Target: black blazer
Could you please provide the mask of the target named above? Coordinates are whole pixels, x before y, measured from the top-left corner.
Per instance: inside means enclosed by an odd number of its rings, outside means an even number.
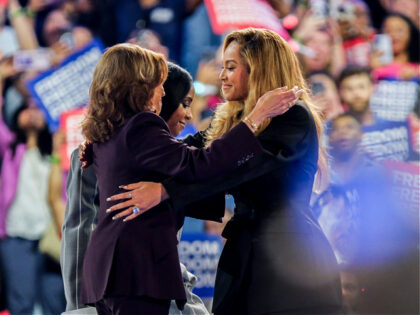
[[[208,149],[197,150],[173,139],[164,120],[153,113],[143,112],[133,117],[105,143],[94,144],[94,166],[98,181],[100,200],[100,209],[98,215],[98,224],[91,237],[84,261],[81,299],[82,303],[89,304],[95,303],[106,295],[147,296],[160,299],[175,299],[181,307],[185,301],[185,295],[176,246],[176,231],[183,225],[184,215],[183,211],[173,211],[169,203],[165,202],[133,221],[125,222],[112,220],[113,213],[107,215],[106,210],[111,204],[105,200],[109,196],[121,192],[117,185],[141,181],[161,181],[170,176],[175,176],[185,182],[191,182],[207,180],[239,167],[244,159],[251,159],[261,153],[262,149],[257,140],[245,124],[241,123],[222,139],[216,142]]]
[[[223,233],[227,240],[220,259],[216,279],[213,309],[214,314],[259,314],[281,312],[289,310],[305,310],[309,313],[317,309],[339,308],[341,304],[341,288],[337,264],[330,245],[322,232],[309,207],[309,202],[317,168],[318,144],[316,129],[312,115],[304,103],[299,102],[284,115],[274,118],[269,126],[257,137],[267,153],[246,163],[245,167],[221,178],[197,185],[181,185],[174,180],[165,180],[164,185],[175,208],[182,207],[185,203],[214,194],[222,190],[230,192],[234,197],[237,206],[234,217],[228,223]]]

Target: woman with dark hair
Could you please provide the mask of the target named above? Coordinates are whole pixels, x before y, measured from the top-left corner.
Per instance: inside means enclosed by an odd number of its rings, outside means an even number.
[[[172,138],[164,120],[157,115],[161,112],[162,98],[165,94],[163,86],[168,70],[163,56],[130,44],[119,44],[108,49],[96,66],[90,90],[91,97],[86,118],[82,125],[82,131],[87,140],[93,143],[92,150],[93,165],[97,176],[100,195],[100,209],[98,215],[98,224],[90,239],[83,265],[82,302],[86,304],[94,304],[100,314],[167,314],[171,300],[176,300],[178,307],[182,309],[186,299],[176,247],[176,232],[182,225],[185,214],[181,211],[174,212],[167,201],[139,220],[125,223],[121,221],[115,222],[111,213],[107,209],[106,197],[120,191],[116,183],[127,183],[140,180],[159,181],[174,176],[185,182],[203,181],[236,169],[245,161],[261,154],[262,150],[254,134],[255,125],[267,118],[282,114],[292,106],[302,91],[279,89],[269,92],[256,103],[255,110],[250,111],[246,119],[206,149],[194,149]],[[140,209],[134,207],[133,214],[138,213]]]
[[[371,66],[374,70],[373,75],[380,78],[385,77],[391,77],[401,79],[411,79],[415,77],[419,78],[419,64],[420,60],[419,41],[420,35],[419,30],[410,19],[399,13],[390,13],[385,19],[382,25],[382,31],[390,37],[392,42],[393,60],[389,65],[383,65],[380,60],[381,52],[373,52],[371,60]]]
[[[7,137],[2,131],[0,155],[3,160],[1,172],[0,199],[0,211],[1,261],[6,288],[6,294],[8,309],[13,314],[31,314],[39,296],[44,314],[58,314],[64,311],[65,304],[63,287],[59,265],[54,261],[38,250],[38,244],[51,222],[50,210],[47,202],[48,180],[51,165],[50,156],[52,148],[52,138],[43,114],[38,107],[24,105],[14,115],[12,132]],[[0,129],[6,130],[1,120]]]
[[[419,50],[419,39],[420,35],[419,30],[409,18],[399,13],[391,13],[385,19],[382,26],[383,32],[391,37],[394,57],[394,62],[401,63],[405,62],[414,63],[419,63],[420,59]]]

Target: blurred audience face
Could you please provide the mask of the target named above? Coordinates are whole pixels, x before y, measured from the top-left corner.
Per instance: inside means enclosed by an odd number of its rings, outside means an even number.
[[[324,119],[328,121],[340,114],[343,113],[343,109],[341,105],[340,98],[338,93],[337,88],[334,82],[330,77],[322,73],[311,75],[308,79],[311,86],[317,85],[322,87],[322,90],[315,94],[313,98],[315,104],[321,108]]]
[[[344,103],[349,106],[351,111],[357,113],[364,113],[369,107],[369,103],[371,96],[373,92],[373,85],[370,78],[367,74],[356,74],[346,78],[341,82],[340,87],[340,95]]]
[[[315,56],[313,58],[308,56],[304,56],[304,62],[308,68],[308,72],[314,71],[323,70],[327,67],[330,61],[331,57],[332,42],[330,36],[327,32],[320,30],[315,30],[309,37],[305,42],[305,45],[310,48],[315,52]]]
[[[70,30],[72,26],[70,21],[65,14],[63,10],[57,9],[50,12],[46,18],[43,30],[43,34],[45,42],[49,46],[53,44],[59,40],[61,35],[65,32]]]
[[[361,289],[360,288],[358,280],[354,274],[347,272],[341,272],[340,274],[342,291],[343,301],[343,306],[348,310],[357,310],[357,306],[359,302]]]
[[[45,126],[45,120],[44,116],[42,112],[39,108],[33,107],[28,107],[20,112],[18,118],[18,127],[23,130],[26,131],[41,131]]]
[[[93,40],[93,36],[90,30],[84,27],[74,27],[72,31],[73,38],[74,42],[74,47],[71,47],[76,50],[82,48],[87,45],[87,44]]]
[[[223,67],[221,72],[219,78],[222,82],[222,91],[224,98],[228,101],[240,101],[245,100],[247,96],[249,91],[248,83],[249,75],[248,68],[244,60],[241,58],[240,53],[241,46],[237,42],[233,41],[233,42],[229,44],[223,54]]]
[[[161,41],[157,34],[153,31],[148,29],[144,29],[144,30],[139,31],[132,37],[128,40],[128,42],[133,44],[137,44],[142,47],[164,55],[167,59],[169,55],[169,51],[167,47],[162,45]]]
[[[193,86],[177,109],[171,116],[167,122],[171,135],[174,137],[178,136],[185,127],[187,122],[192,119],[191,106],[195,93]]]
[[[409,43],[410,37],[410,29],[408,24],[402,19],[395,16],[393,16],[386,19],[384,23],[383,31],[391,37],[394,56],[407,51]]]
[[[331,148],[331,153],[333,157],[338,159],[346,157],[351,155],[355,152],[357,152],[358,146],[361,140],[362,136],[362,132],[360,123],[354,118],[350,116],[344,116],[333,120],[331,128],[331,132],[329,138],[329,144]]]
[[[150,102],[152,109],[150,109],[158,115],[160,114],[162,107],[162,98],[165,94],[163,83],[161,83],[154,89],[154,93],[150,101]]]

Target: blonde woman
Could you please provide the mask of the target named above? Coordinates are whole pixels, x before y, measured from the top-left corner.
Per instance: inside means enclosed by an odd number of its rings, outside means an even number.
[[[319,114],[310,100],[298,61],[288,44],[273,31],[251,28],[230,33],[225,40],[223,48],[223,66],[220,76],[225,103],[219,106],[210,127],[205,133],[205,146],[209,145],[240,123],[253,110],[258,99],[268,91],[280,87],[296,87],[305,91],[298,102],[283,115],[274,118],[250,122],[258,135],[258,140],[267,153],[267,158],[275,156],[275,163],[267,163],[260,158],[246,163],[245,168],[206,184],[184,185],[175,181],[164,182],[165,191],[161,193],[162,185],[154,183],[139,183],[127,186],[133,198],[111,209],[135,206],[143,212],[169,196],[176,208],[184,204],[223,190],[233,194],[236,204],[235,215],[228,223],[223,233],[227,240],[219,262],[216,279],[213,312],[217,314],[289,314],[338,313],[341,303],[341,289],[337,265],[332,251],[309,207],[309,202],[317,170],[321,176],[325,163],[325,155],[319,144],[323,129]],[[120,213],[120,218],[130,213],[131,208]],[[112,199],[127,198],[127,193],[113,197]]]

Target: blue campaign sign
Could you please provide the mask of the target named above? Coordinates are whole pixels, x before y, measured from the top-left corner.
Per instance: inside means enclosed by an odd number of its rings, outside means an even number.
[[[57,67],[41,74],[27,83],[27,87],[29,91],[46,114],[48,124],[51,130],[55,131],[58,126],[60,115],[64,112],[81,107],[87,104],[89,100],[89,88],[92,80],[94,68],[101,57],[103,53],[104,48],[102,44],[99,40],[94,40],[83,49],[73,54],[66,59]]]
[[[419,94],[419,82],[417,78],[410,81],[393,79],[382,79],[377,84],[374,92],[371,98],[370,105],[371,110],[379,117],[388,121],[397,121],[401,122],[405,121],[410,113],[412,113],[418,100]]]
[[[408,121],[404,122],[387,122],[371,126],[364,127],[363,130],[362,146],[365,152],[375,160],[386,160],[407,161],[412,152],[410,131]]]
[[[203,233],[183,233],[180,241],[178,245],[178,249],[180,261],[186,266],[187,270],[195,275],[198,280],[194,289],[193,292],[203,298],[213,298],[215,277],[218,263],[221,252],[223,248],[223,243],[222,239],[219,235],[215,235]]]

